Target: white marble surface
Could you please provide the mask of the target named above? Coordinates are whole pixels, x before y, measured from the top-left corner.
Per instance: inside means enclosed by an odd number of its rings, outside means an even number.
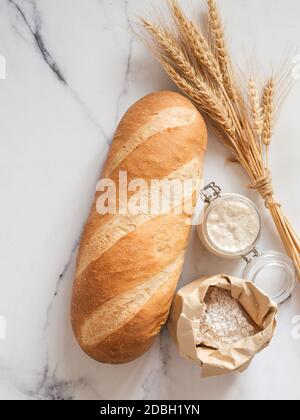
[[[0,399],[232,399],[300,399],[300,340],[292,323],[300,313],[300,292],[298,288],[290,301],[280,308],[279,325],[272,345],[256,358],[249,370],[242,375],[206,380],[201,379],[197,367],[180,359],[165,330],[147,355],[130,365],[118,367],[105,366],[89,360],[76,345],[70,329],[69,308],[75,256],[80,235],[91,205],[97,179],[117,122],[126,108],[143,95],[155,90],[173,88],[158,66],[130,31],[130,25],[141,12],[147,13],[163,2],[156,0],[0,0],[0,54],[6,58],[7,76],[0,84],[0,323],[6,322],[6,340],[0,333]],[[288,48],[300,47],[300,2],[296,0],[256,0],[219,0],[227,23],[233,51],[239,65],[248,67],[255,57],[262,75],[271,64],[277,65]],[[298,231],[300,227],[299,171],[300,155],[299,123],[300,85],[296,85],[280,116],[272,149],[272,164],[276,189]],[[246,190],[247,180],[240,168],[228,162],[228,154],[211,135],[205,173],[206,181],[217,180],[228,191],[243,192],[260,204],[258,196]],[[225,262],[213,257],[203,250],[197,238],[193,235],[181,285],[204,274],[223,272],[239,274],[243,266],[237,262]],[[264,228],[260,249],[282,249],[267,212],[262,207]]]

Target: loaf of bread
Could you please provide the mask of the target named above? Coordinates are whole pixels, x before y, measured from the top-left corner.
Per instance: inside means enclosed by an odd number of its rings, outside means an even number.
[[[73,292],[71,314],[73,329],[80,346],[87,355],[100,362],[114,364],[120,364],[130,362],[142,355],[149,349],[168,317],[172,301],[183,266],[185,252],[191,227],[191,213],[174,211],[157,214],[148,214],[142,211],[138,214],[120,212],[116,214],[100,215],[97,209],[97,201],[100,193],[97,193],[91,213],[84,231],[79,251]],[[138,102],[125,114],[118,128],[103,171],[103,178],[111,178],[119,189],[119,171],[127,172],[128,180],[141,179],[150,184],[152,180],[196,179],[202,177],[202,168],[207,139],[206,127],[202,117],[190,101],[177,93],[167,92],[160,92],[149,95]],[[181,199],[193,201],[196,199],[196,192],[192,191],[189,196]]]

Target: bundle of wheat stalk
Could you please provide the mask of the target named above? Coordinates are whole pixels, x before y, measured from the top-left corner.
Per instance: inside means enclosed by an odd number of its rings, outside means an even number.
[[[218,137],[226,147],[230,149],[236,160],[244,167],[251,179],[250,188],[258,190],[271,214],[288,254],[293,261],[300,279],[300,240],[284,213],[280,204],[274,198],[274,193],[269,165],[269,149],[271,142],[273,127],[275,107],[275,97],[278,87],[275,76],[270,77],[261,93],[253,76],[247,80],[247,89],[248,95],[244,95],[236,80],[226,42],[224,28],[216,4],[215,0],[207,0],[208,12],[208,33],[206,37],[199,27],[185,15],[176,0],[168,0],[171,17],[170,23],[164,23],[159,19],[157,24],[142,19],[142,25],[146,32],[144,38],[159,61],[169,76],[182,91],[192,100],[199,110],[205,113],[210,121]]]

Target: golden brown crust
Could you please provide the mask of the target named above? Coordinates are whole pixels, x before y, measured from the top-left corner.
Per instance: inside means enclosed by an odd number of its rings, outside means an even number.
[[[100,346],[86,349],[88,354],[98,361],[113,364],[121,364],[130,362],[141,356],[152,346],[153,342],[163,326],[166,322],[168,317],[173,297],[175,293],[182,266],[173,277],[172,281],[160,289],[148,302],[136,316],[132,319],[121,329],[103,341]]]
[[[133,105],[127,112],[122,119],[117,129],[104,169],[103,174],[107,171],[107,169],[116,155],[126,142],[130,138],[139,130],[139,128],[147,124],[151,118],[166,109],[176,107],[181,107],[189,109],[197,112],[197,118],[195,122],[195,129],[201,130],[201,133],[198,133],[199,136],[206,135],[206,128],[203,119],[189,100],[183,96],[173,92],[163,91],[151,94],[143,98]],[[155,161],[160,157],[163,151],[168,152],[163,156],[166,158],[171,148],[168,147],[169,142],[165,142],[163,149],[160,150],[160,155],[156,155]],[[144,170],[142,166],[140,166],[140,172],[135,174],[138,177],[144,174]],[[205,148],[206,144],[206,139],[202,138],[203,147]],[[188,134],[184,127],[183,128],[185,139]],[[140,157],[143,157],[143,153],[136,159],[138,163]],[[184,142],[181,142],[181,147],[185,147]],[[160,135],[163,141],[165,133],[163,133],[163,136]],[[197,142],[201,148],[202,145]]]
[[[183,255],[187,245],[190,228],[186,223],[187,215],[162,215],[144,220],[140,216],[130,220],[126,218],[120,219],[115,216],[101,216],[97,213],[95,201],[83,235],[78,256],[77,271],[73,290],[72,307],[72,323],[75,334],[82,349],[94,359],[106,363],[126,363],[142,355],[150,346],[166,320],[183,264]],[[171,173],[187,175],[186,169],[193,160],[201,170],[207,139],[206,127],[202,118],[190,101],[178,94],[170,92],[160,92],[148,96],[139,101],[126,113],[117,130],[103,173],[118,183],[119,170],[127,171],[129,180],[137,178],[147,180],[168,178]],[[128,310],[123,308],[126,302],[130,302]],[[132,293],[136,293],[137,299],[133,299]]]

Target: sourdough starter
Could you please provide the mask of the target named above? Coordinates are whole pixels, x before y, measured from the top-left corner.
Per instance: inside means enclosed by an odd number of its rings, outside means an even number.
[[[247,202],[241,201],[238,197],[232,196],[222,200],[213,207],[209,213],[207,220],[207,231],[209,239],[216,247],[222,251],[235,254],[249,249],[256,241],[260,232],[260,219],[254,206]]]

